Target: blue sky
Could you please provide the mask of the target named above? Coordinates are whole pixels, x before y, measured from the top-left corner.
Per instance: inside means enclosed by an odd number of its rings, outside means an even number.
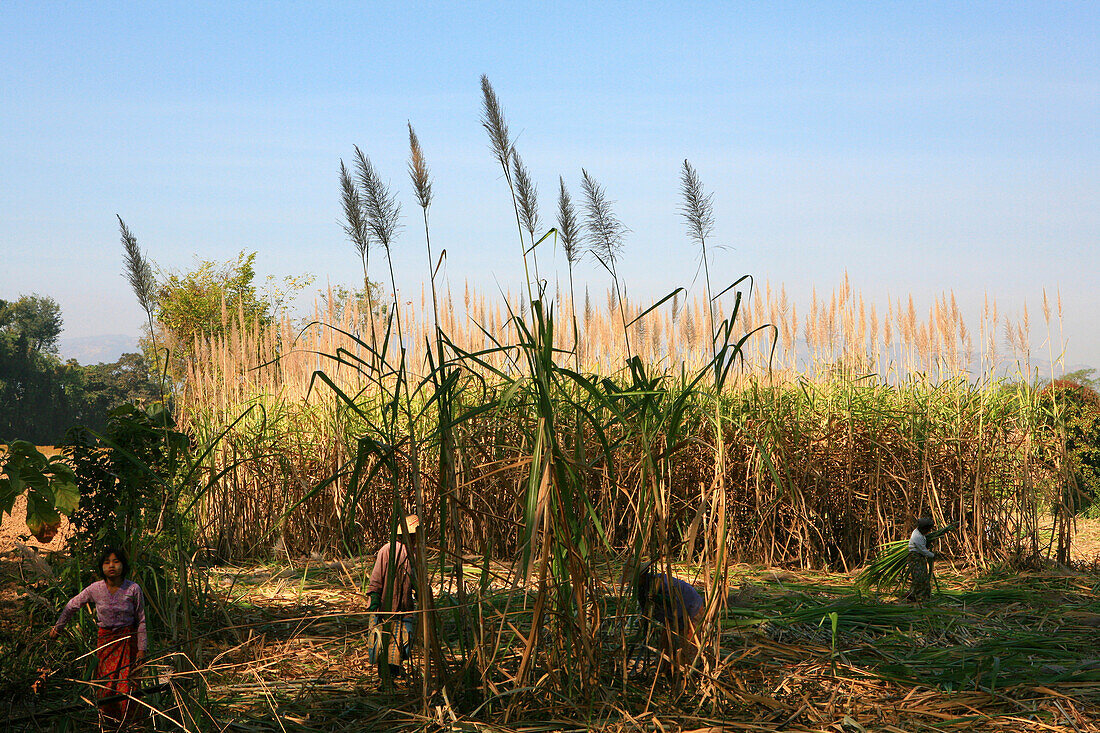
[[[1096,284],[1100,263],[1100,6],[1087,3],[728,3],[474,4],[400,3],[393,6],[304,3],[66,4],[0,3],[0,252],[0,299],[31,292],[50,294],[62,304],[68,336],[138,333],[143,317],[124,283],[115,214],[122,214],[151,258],[169,271],[254,250],[261,275],[315,274],[320,284],[354,282],[359,262],[341,232],[337,166],[359,144],[401,194],[407,224],[394,258],[401,290],[418,294],[426,263],[405,171],[407,120],[416,127],[434,175],[433,241],[448,250],[447,276],[457,290],[468,280],[484,289],[517,287],[522,275],[507,195],[479,124],[481,73],[489,75],[505,107],[518,147],[539,184],[544,221],[552,220],[558,174],[577,192],[582,166],[604,185],[630,229],[622,272],[635,295],[660,295],[693,279],[697,260],[677,215],[679,165],[688,157],[715,195],[719,275],[755,274],[805,299],[811,286],[828,292],[848,272],[854,285],[874,300],[913,294],[919,305],[950,289],[973,317],[987,292],[1010,314],[1039,309],[1043,289],[1063,294],[1069,363],[1100,366]],[[586,264],[579,276],[602,294],[606,278]]]

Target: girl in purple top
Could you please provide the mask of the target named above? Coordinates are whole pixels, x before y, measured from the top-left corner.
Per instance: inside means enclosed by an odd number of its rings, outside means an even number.
[[[130,704],[128,697],[138,688],[130,679],[143,661],[147,646],[146,623],[142,591],[138,585],[126,579],[129,571],[129,564],[125,552],[119,548],[108,548],[100,557],[98,568],[102,580],[94,582],[68,601],[55,625],[50,631],[50,637],[56,639],[61,630],[79,609],[90,602],[95,606],[97,624],[99,628],[96,654],[98,659],[96,677],[99,681],[98,698],[120,698],[99,703],[104,717],[123,723],[131,721],[140,706]]]

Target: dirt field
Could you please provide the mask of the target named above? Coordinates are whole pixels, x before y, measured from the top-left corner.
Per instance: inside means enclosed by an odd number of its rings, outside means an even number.
[[[1072,547],[1073,561],[1100,567],[1100,519],[1092,519],[1078,518],[1077,523],[1077,530]]]
[[[8,554],[20,544],[31,548],[35,548],[42,553],[54,552],[62,550],[70,533],[68,521],[63,517],[57,534],[49,543],[41,543],[31,536],[25,521],[26,513],[26,496],[18,496],[11,515],[4,515],[3,520],[0,524],[0,554]]]
[[[359,587],[371,564],[366,557],[348,564],[317,561],[293,568],[277,565],[217,569],[211,576],[233,628],[206,637],[208,708],[227,730],[271,733],[374,730],[543,732],[552,730],[673,731],[841,732],[846,731],[1051,731],[1069,733],[1100,730],[1100,664],[1091,644],[1100,620],[1094,594],[1096,575],[1056,571],[1027,574],[964,572],[944,577],[938,596],[926,607],[852,595],[849,576],[738,566],[738,603],[718,631],[726,668],[705,688],[712,697],[682,693],[644,664],[623,685],[618,702],[638,712],[648,695],[651,712],[626,716],[606,711],[598,722],[577,717],[557,719],[569,706],[527,710],[508,726],[459,719],[454,725],[421,715],[415,683],[384,693],[366,651],[370,622]],[[75,684],[57,685],[42,706],[49,710],[75,698]],[[838,613],[839,629],[830,634],[828,613]],[[65,658],[86,650],[76,643]]]
[[[63,516],[62,523],[56,536],[48,543],[38,542],[31,534],[25,523],[26,511],[26,496],[18,496],[11,514],[0,517],[0,555],[6,556],[14,550],[19,543],[31,548],[36,548],[39,553],[58,551],[64,548],[65,542],[70,533],[69,524]],[[39,446],[38,450],[48,457],[58,455],[60,450],[52,446]],[[6,445],[0,444],[0,464],[6,456]]]

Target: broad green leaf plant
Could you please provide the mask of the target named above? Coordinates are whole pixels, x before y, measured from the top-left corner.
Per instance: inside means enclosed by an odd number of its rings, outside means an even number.
[[[25,493],[27,497],[26,524],[35,538],[41,542],[49,542],[56,534],[63,514],[68,516],[78,508],[80,497],[75,475],[71,467],[59,458],[48,458],[38,450],[36,446],[26,441],[16,441],[9,445],[0,480],[0,514],[11,514],[18,496]]]

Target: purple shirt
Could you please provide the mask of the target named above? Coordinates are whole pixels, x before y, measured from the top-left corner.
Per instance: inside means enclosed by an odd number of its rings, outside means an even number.
[[[692,585],[683,580],[663,574],[658,574],[651,577],[650,596],[653,604],[652,613],[653,620],[663,624],[672,616],[680,623],[695,617],[706,606],[703,598]]]
[[[135,582],[124,580],[119,588],[112,594],[108,588],[106,581],[101,580],[91,584],[67,602],[55,626],[59,632],[80,608],[89,603],[95,604],[97,625],[101,628],[113,629],[137,626],[137,648],[143,652],[147,647],[146,623],[142,590]]]

